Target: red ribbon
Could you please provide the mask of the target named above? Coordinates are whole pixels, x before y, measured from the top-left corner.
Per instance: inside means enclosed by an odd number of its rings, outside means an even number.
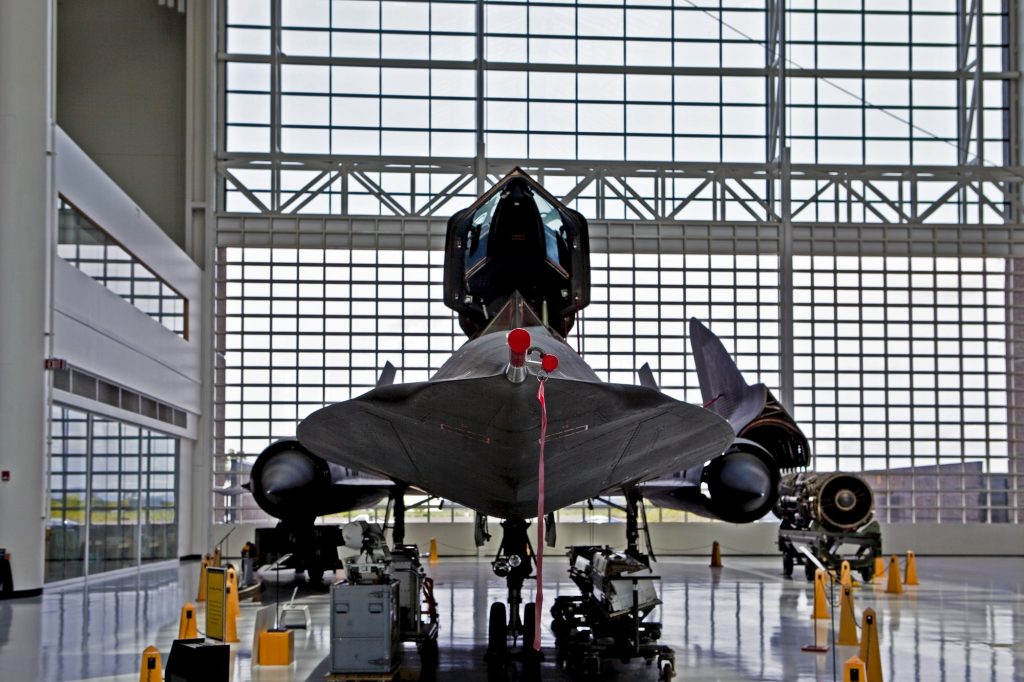
[[[545,380],[542,376],[539,380],[537,396],[540,405],[541,419],[539,446],[538,488],[537,533],[536,555],[537,569],[537,587],[535,603],[535,629],[533,647],[537,652],[541,650],[541,628],[543,609],[542,565],[543,561],[545,520],[544,504],[545,492],[545,473],[544,454],[547,426],[547,418],[544,387]]]

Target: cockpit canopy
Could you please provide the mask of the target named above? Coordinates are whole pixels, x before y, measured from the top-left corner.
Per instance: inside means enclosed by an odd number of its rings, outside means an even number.
[[[574,324],[576,312],[589,304],[589,251],[587,221],[581,214],[564,206],[521,169],[516,168],[469,206],[450,218],[447,228],[444,285],[444,304],[459,313],[462,330],[470,337],[477,335],[518,290],[532,310],[552,329],[565,336]]]

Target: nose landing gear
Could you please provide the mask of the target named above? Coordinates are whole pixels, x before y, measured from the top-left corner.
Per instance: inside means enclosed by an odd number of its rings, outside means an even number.
[[[513,519],[502,521],[503,536],[501,544],[491,567],[496,576],[505,578],[508,592],[507,603],[496,602],[491,605],[489,616],[488,645],[486,657],[488,661],[503,659],[509,653],[509,639],[514,647],[521,645],[521,656],[540,656],[532,648],[536,624],[534,603],[528,603],[522,611],[522,587],[526,580],[532,576],[535,559],[532,545],[527,533],[530,523],[522,519]]]

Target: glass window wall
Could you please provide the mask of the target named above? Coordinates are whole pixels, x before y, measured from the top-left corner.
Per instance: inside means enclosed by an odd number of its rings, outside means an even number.
[[[54,406],[51,416],[50,514],[46,531],[46,563],[45,578],[47,582],[90,575],[177,557],[177,470],[179,443],[177,438],[129,424],[65,407]]]
[[[57,252],[60,257],[170,330],[187,339],[187,300],[76,208],[61,196],[58,211],[58,229]]]

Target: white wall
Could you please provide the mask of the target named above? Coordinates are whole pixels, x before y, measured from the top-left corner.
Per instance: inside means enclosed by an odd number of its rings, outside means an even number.
[[[201,270],[173,240],[59,127],[55,135],[55,190],[188,300],[188,338],[184,339],[54,254],[52,301],[52,355],[93,374],[187,411],[189,424],[184,430],[60,391],[53,391],[54,399],[85,409],[182,437],[179,464],[179,553],[191,552],[195,500],[210,496],[211,476],[196,477],[193,467],[203,386],[201,366]]]
[[[156,0],[57,0],[56,121],[181,247],[185,245],[185,75],[186,15],[160,5]],[[189,2],[190,13],[198,7]]]
[[[46,404],[43,359],[46,353],[49,258],[53,225],[50,98],[49,84],[52,18],[50,3],[39,0],[3,0],[0,4],[0,432],[5,440],[0,451],[0,470],[9,472],[10,480],[0,482],[0,546],[9,551],[15,592],[39,590],[43,582],[43,540],[45,511],[44,487]]]
[[[64,132],[58,129],[56,136],[56,190],[124,247],[188,300],[189,339],[184,339],[61,259],[55,258],[53,299],[54,317],[54,354],[86,370],[191,412],[198,413],[202,381],[200,369],[200,269]]]

